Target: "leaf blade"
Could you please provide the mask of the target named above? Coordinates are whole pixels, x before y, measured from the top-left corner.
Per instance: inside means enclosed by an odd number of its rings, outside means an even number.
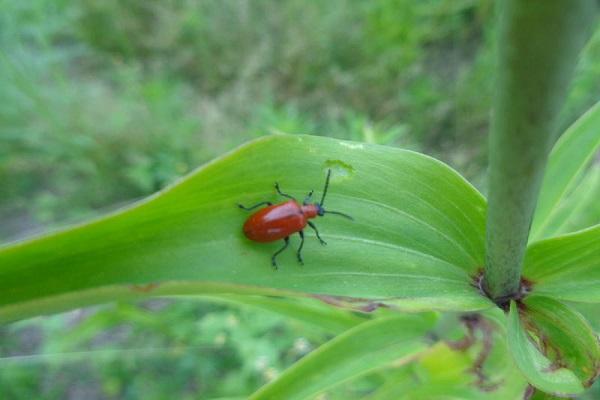
[[[600,223],[600,204],[597,200],[600,196],[600,163],[590,167],[585,175],[569,195],[558,205],[551,221],[546,227],[545,232],[552,237],[566,234],[589,228]]]
[[[426,349],[427,345],[422,338],[426,331],[432,327],[435,320],[432,316],[407,315],[399,317],[383,318],[364,323],[337,337],[306,356],[287,370],[278,378],[260,389],[249,398],[253,400],[284,399],[306,399],[355,377],[365,374],[399,359],[406,359]]]
[[[581,314],[562,303],[550,298],[539,296],[529,296],[524,301],[525,309],[524,316],[527,320],[530,327],[535,330],[536,334],[544,340],[544,344],[551,354],[554,364],[563,365],[575,373],[586,388],[592,384],[600,368],[600,345],[590,325]]]
[[[571,234],[549,239],[535,243],[529,247],[525,258],[524,271],[524,276],[533,282],[533,290],[535,294],[551,297],[555,299],[595,303],[600,302],[600,245],[600,224],[591,228]]]
[[[268,311],[294,319],[314,326],[326,332],[334,334],[339,334],[369,320],[371,316],[367,314],[354,313],[344,309],[332,307],[313,299],[305,298],[275,297],[224,294],[220,295],[212,295],[206,298],[216,301],[222,301],[240,306],[248,306]]]
[[[77,227],[0,249],[0,315],[18,316],[18,304],[43,299],[47,301],[46,311],[52,311],[51,298],[78,292],[94,293],[88,301],[105,301],[112,296],[122,299],[130,286],[172,282],[163,289],[165,294],[178,294],[174,289],[182,282],[192,282],[202,292],[204,283],[210,290],[264,294],[328,294],[380,299],[398,298],[416,301],[425,297],[429,306],[444,308],[450,302],[455,309],[484,309],[491,304],[470,286],[470,276],[483,262],[483,240],[485,201],[461,176],[440,162],[417,153],[384,147],[309,136],[272,136],[252,142],[205,166],[166,190],[130,208]],[[323,236],[331,239],[327,249],[314,245],[305,247],[306,266],[300,270],[292,254],[282,254],[279,273],[269,269],[269,257],[280,244],[256,244],[242,237],[241,227],[247,215],[236,207],[236,203],[255,203],[262,200],[279,201],[274,195],[273,183],[276,179],[288,193],[300,197],[316,184],[321,185],[327,168],[334,170],[326,206],[339,211],[352,210],[356,223],[330,217],[320,223]],[[79,305],[77,296],[72,296],[72,307]],[[103,288],[112,288],[105,297]]]
[[[585,168],[593,158],[600,147],[600,105],[599,102],[574,123],[561,137],[555,145],[549,157],[531,230],[530,241],[534,242],[550,236],[552,232],[547,229],[554,217],[560,203],[565,197]]]
[[[565,368],[553,369],[549,360],[540,353],[530,340],[521,323],[518,310],[515,302],[511,301],[510,309],[508,317],[508,326],[507,337],[509,350],[517,366],[525,376],[530,384],[543,391],[555,394],[566,395],[578,394],[583,391],[583,387],[578,379],[573,372]]]

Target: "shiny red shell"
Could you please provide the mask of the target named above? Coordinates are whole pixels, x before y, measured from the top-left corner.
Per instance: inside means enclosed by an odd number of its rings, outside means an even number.
[[[259,242],[269,242],[283,239],[303,229],[307,224],[308,219],[315,218],[318,214],[318,210],[317,205],[312,204],[306,205],[300,205],[294,200],[290,200],[283,203],[272,205],[264,208],[251,215],[246,221],[243,227],[244,234],[248,239]]]

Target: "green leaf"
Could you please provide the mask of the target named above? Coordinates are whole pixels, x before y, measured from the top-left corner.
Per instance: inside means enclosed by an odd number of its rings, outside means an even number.
[[[524,300],[525,310],[523,317],[527,322],[527,326],[532,329],[547,351],[547,355],[555,364],[564,366],[575,373],[585,386],[590,386],[600,369],[600,345],[590,325],[580,313],[555,300],[539,296],[530,296]]]
[[[565,397],[561,397],[555,396],[554,395],[542,392],[536,389],[533,390],[535,390],[533,394],[529,400],[559,400]]]
[[[572,234],[550,239],[535,243],[529,247],[526,255],[523,275],[533,283],[534,294],[547,296],[557,299],[586,302],[600,302],[600,224],[592,228]]]
[[[369,320],[370,314],[361,314],[326,305],[319,301],[308,298],[275,297],[223,294],[221,295],[214,295],[205,298],[213,300],[229,302],[238,305],[254,307],[266,310],[304,322],[308,323],[329,333],[338,334],[343,332]]]
[[[549,228],[559,209],[560,202],[565,198],[600,147],[600,103],[598,103],[576,121],[562,136],[555,145],[550,155],[544,177],[537,207],[530,233],[530,241],[535,241],[549,237],[555,233]]]
[[[468,400],[522,400],[527,383],[519,370],[515,368],[514,363],[508,354],[503,334],[499,332],[494,340],[492,353],[485,361],[483,373],[487,376],[486,382],[490,388],[478,388],[476,375],[472,369],[476,360],[480,355],[481,348],[477,345],[470,350],[450,350],[445,343],[439,342],[428,349],[416,362],[403,366],[397,371],[393,371],[390,379],[367,398],[369,400],[384,400],[395,399],[418,400],[449,400],[453,399]]]
[[[364,400],[380,400],[399,399],[408,392],[412,391],[419,383],[415,376],[414,372],[411,367],[411,363],[394,368],[390,368],[385,371],[385,381],[374,391],[367,396]]]
[[[584,229],[600,223],[600,203],[598,200],[600,197],[600,164],[596,164],[591,167],[567,198],[560,203],[545,231],[548,232],[548,236],[556,236]]]
[[[266,385],[249,398],[253,400],[282,399],[291,400],[308,398],[342,383],[395,362],[407,362],[412,357],[426,349],[427,345],[423,338],[424,334],[433,327],[436,318],[431,314],[423,315],[406,315],[388,318],[380,318],[360,325],[335,338],[306,356],[287,370],[275,380]]]
[[[221,397],[219,398],[213,398],[209,400],[244,400],[247,398],[243,397]]]
[[[581,383],[575,374],[570,370],[553,365],[536,347],[522,325],[516,303],[512,301],[510,307],[510,311],[508,317],[508,328],[507,337],[509,350],[517,366],[525,376],[529,383],[542,391],[560,395],[569,395],[581,393],[584,389]]]
[[[459,310],[474,310],[488,307],[492,304],[472,287],[471,278],[483,264],[485,202],[482,196],[459,175],[441,162],[414,152],[318,137],[276,135],[254,141],[203,167],[169,188],[130,208],[80,226],[5,247],[0,250],[0,322],[117,299],[123,300],[153,295],[230,293],[241,294],[294,295],[321,294],[370,299],[406,299],[412,306]],[[277,180],[284,191],[301,198],[314,187],[318,198],[328,168],[334,170],[325,207],[351,214],[356,222],[330,215],[316,221],[328,246],[320,246],[309,228],[304,252],[305,266],[299,266],[292,249],[281,255],[279,272],[270,267],[270,258],[282,243],[256,243],[245,239],[241,228],[248,214],[237,207],[237,202],[248,205],[267,200],[278,202],[283,199],[275,195],[273,184]],[[292,248],[297,247],[299,241],[292,239]]]
[[[570,306],[574,307],[577,311],[583,315],[585,319],[589,322],[593,329],[597,334],[600,333],[600,306],[596,303],[571,303]]]

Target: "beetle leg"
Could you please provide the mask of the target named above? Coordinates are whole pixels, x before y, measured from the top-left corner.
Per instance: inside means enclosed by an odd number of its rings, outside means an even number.
[[[312,221],[307,221],[309,226],[315,231],[317,239],[320,241],[321,245],[327,245],[327,243],[323,240],[319,234],[318,230],[316,226]]]
[[[268,201],[263,201],[265,202],[261,202],[255,205],[250,207],[246,207],[241,204],[237,204],[239,208],[244,209],[242,210],[250,211],[260,206],[265,205],[266,205],[270,206],[274,204]]]
[[[305,198],[303,202],[304,205],[306,205],[310,203],[314,190],[311,190]]]
[[[298,262],[302,265],[304,265],[303,259],[301,253],[304,243],[304,234],[303,230],[301,230],[297,233],[299,233],[301,240],[301,242],[297,251],[297,256]]]
[[[276,260],[276,256],[282,252],[288,247],[289,243],[289,236],[284,238],[284,242],[285,242],[284,246],[273,254],[272,259],[272,265],[277,271],[278,267]]]
[[[276,181],[275,186],[275,188],[278,194],[284,197],[291,198],[289,199],[296,200],[295,198],[290,195],[286,194],[282,192],[281,191],[278,183]]]

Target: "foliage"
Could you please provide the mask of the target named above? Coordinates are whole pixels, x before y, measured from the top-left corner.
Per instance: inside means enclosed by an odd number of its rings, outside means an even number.
[[[242,6],[236,1],[180,2],[111,1],[59,2],[36,0],[20,4],[5,2],[0,34],[2,42],[0,90],[5,101],[0,106],[2,153],[0,173],[3,179],[0,213],[6,222],[0,232],[4,237],[57,222],[79,220],[93,212],[149,194],[203,162],[244,141],[245,137],[273,132],[325,134],[342,138],[417,147],[422,143],[435,150],[440,132],[459,132],[459,128],[446,127],[453,119],[449,72],[458,77],[468,72],[468,60],[475,52],[479,29],[490,17],[489,6],[468,2],[457,8],[431,3],[406,14],[403,34],[387,15],[401,2],[404,10],[412,10],[411,2],[382,1],[360,6],[344,0],[312,2],[251,2]],[[463,44],[470,49],[464,61],[461,54],[449,54],[456,61],[456,71],[447,71],[446,50],[462,49]],[[425,113],[436,116],[427,122],[417,116]],[[460,132],[460,136],[471,143],[471,132]]]
[[[68,391],[78,398],[121,398],[125,399],[179,397],[177,398],[217,397],[242,393],[248,388],[261,385],[328,337],[327,331],[281,318],[274,314],[253,309],[229,308],[212,302],[193,300],[182,302],[155,300],[139,306],[122,303],[97,309],[66,314],[64,319],[55,317],[30,320],[8,326],[1,329],[3,364],[0,370],[0,392],[3,398],[59,398]],[[20,352],[37,353],[36,357],[9,357]],[[77,329],[66,332],[64,323]]]
[[[273,135],[248,144],[198,170],[174,186],[133,207],[76,228],[40,237],[36,240],[4,248],[0,253],[3,277],[0,287],[5,293],[0,302],[0,320],[9,320],[40,311],[37,299],[43,299],[47,313],[83,302],[87,304],[110,299],[128,299],[150,294],[157,295],[196,293],[287,294],[316,294],[345,296],[352,291],[353,297],[383,301],[392,300],[404,308],[428,308],[467,311],[489,307],[490,303],[473,287],[472,280],[483,260],[484,201],[480,194],[455,172],[438,161],[417,153],[386,147],[308,136]],[[274,201],[272,183],[274,178],[292,195],[301,198],[313,183],[322,181],[328,168],[332,171],[331,189],[325,207],[351,212],[355,222],[329,216],[323,219],[322,236],[331,238],[328,247],[310,245],[315,233],[309,232],[304,257],[316,267],[298,271],[292,250],[280,257],[281,268],[274,277],[269,257],[281,244],[275,243],[258,246],[247,241],[240,228],[247,216],[235,203],[253,204],[268,199]],[[399,187],[403,190],[390,191],[388,187]]]
[[[567,131],[552,153],[525,263],[526,290],[532,293],[505,317],[478,290],[483,254],[483,217],[486,205],[481,195],[446,165],[416,153],[304,136],[278,136],[260,140],[208,166],[149,201],[72,230],[0,249],[0,315],[7,320],[109,300],[201,292],[211,297],[124,303],[17,322],[0,326],[0,398],[134,398],[245,398],[284,389],[301,398],[303,388],[323,399],[521,399],[528,381],[536,387],[533,398],[551,398],[543,391],[597,398],[600,386],[593,383],[598,366],[597,257],[599,175],[594,153],[599,141],[596,106],[599,36],[597,32],[582,58],[561,122]],[[315,134],[426,151],[451,164],[483,189],[484,143],[493,84],[492,74],[495,19],[491,1],[379,0],[362,4],[345,0],[261,2],[215,1],[185,2],[31,0],[27,2],[0,1],[0,181],[0,238],[12,238],[92,216],[164,188],[195,167],[248,139],[270,134]],[[280,272],[270,272],[267,259],[274,248],[245,243],[238,229],[244,216],[233,204],[271,196],[275,177],[296,196],[319,186],[327,166],[335,170],[329,202],[359,218],[354,224],[328,217],[319,224],[331,239],[327,250],[307,241],[306,265],[301,271],[290,254],[283,257]],[[423,315],[398,313],[431,309],[482,312],[438,315],[437,323]],[[405,319],[414,322],[398,337],[378,327],[403,325]],[[331,375],[326,368],[345,358],[351,361]],[[330,295],[362,295],[359,303]],[[39,296],[63,293],[64,297],[36,301]],[[296,388],[285,381],[301,382],[310,375],[311,381]],[[207,242],[210,235],[221,238],[221,244]],[[590,106],[590,111],[575,124],[570,124]]]

